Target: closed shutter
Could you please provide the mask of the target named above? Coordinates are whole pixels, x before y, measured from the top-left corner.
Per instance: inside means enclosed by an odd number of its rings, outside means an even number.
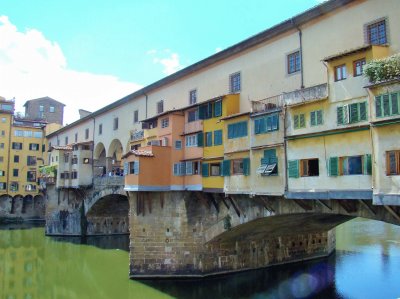
[[[301,128],[304,128],[306,126],[305,121],[305,114],[300,114],[300,124],[299,124]]]
[[[229,124],[228,127],[228,139],[230,139],[234,138],[234,126],[233,124]]]
[[[180,176],[184,176],[186,172],[186,163],[184,162],[180,162],[179,165],[180,170],[179,168],[179,174]]]
[[[264,159],[266,159],[267,163],[265,164],[269,164],[276,163],[276,149],[267,149],[269,150],[264,150]]]
[[[198,147],[202,147],[204,145],[204,141],[203,138],[204,140],[203,132],[199,132],[197,135],[197,145]]]
[[[382,101],[382,96],[376,96],[375,99],[375,105],[376,113],[376,117],[382,117],[382,106],[381,99]]]
[[[288,162],[288,172],[289,178],[298,178],[299,176],[299,160],[291,160],[289,161]]]
[[[390,114],[390,109],[389,94],[385,94],[384,96],[383,94],[382,107],[383,105],[383,116],[389,116]]]
[[[339,172],[338,165],[339,160],[338,157],[331,157],[329,160],[328,171],[329,169],[329,176],[338,176]]]
[[[373,174],[372,173],[372,165],[371,156],[370,154],[366,154],[364,157],[364,174],[369,175]]]
[[[299,128],[299,115],[294,115],[294,127],[295,129]]]
[[[134,164],[134,172],[135,174],[139,174],[139,169],[140,169],[139,165],[139,161],[135,161]]]
[[[246,177],[247,176],[250,174],[250,158],[243,158],[243,173]]]
[[[222,145],[223,141],[222,143],[222,130],[217,130],[215,131],[214,132],[214,145]]]
[[[254,122],[254,134],[260,134],[261,132],[261,121],[262,123],[263,119],[255,119]]]
[[[359,103],[359,121],[366,121],[367,119],[367,111],[366,102],[361,102],[363,103]]]
[[[316,119],[317,125],[321,125],[323,122],[323,112],[322,110],[318,110],[316,114]]]
[[[209,164],[207,163],[202,163],[202,176],[204,177],[208,177],[209,175]]]
[[[351,104],[350,107],[350,118],[349,122],[352,123],[358,122],[359,120],[359,116],[358,105],[356,102],[355,104]]]
[[[399,114],[399,110],[398,95],[397,93],[392,93],[391,96],[391,114],[394,115]]]
[[[230,176],[230,160],[223,160],[222,165],[222,175],[225,176]]]
[[[174,163],[173,166],[173,174],[174,176],[178,176],[179,169],[179,165],[178,163]]]
[[[203,120],[203,118],[204,120],[206,115],[207,109],[207,105],[201,105],[199,108],[199,119]]]
[[[272,117],[268,116],[267,119],[267,123],[266,130],[267,132],[272,131]]]
[[[318,111],[312,111],[310,114],[310,124],[311,126],[315,126],[317,124],[316,117],[316,112]]]
[[[206,146],[208,147],[212,146],[212,132],[207,132],[205,133],[206,139]]]

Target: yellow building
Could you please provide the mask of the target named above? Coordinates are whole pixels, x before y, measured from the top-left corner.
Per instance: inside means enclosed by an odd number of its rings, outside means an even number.
[[[232,94],[212,99],[203,103],[199,107],[199,118],[203,120],[203,131],[198,136],[197,144],[204,147],[203,150],[202,173],[203,178],[202,183],[204,192],[213,192],[222,193],[224,188],[224,179],[223,175],[224,145],[223,143],[225,134],[224,123],[221,119],[225,117],[239,112],[240,107],[238,94]],[[247,133],[247,125],[245,130]]]
[[[3,98],[0,101],[0,119],[1,117],[0,129],[0,193],[2,200],[2,206],[0,213],[6,217],[41,217],[43,210],[44,202],[39,190],[38,181],[39,172],[38,167],[44,164],[44,160],[46,157],[45,138],[44,129],[47,123],[42,120],[32,120],[14,116],[14,101],[8,101]]]

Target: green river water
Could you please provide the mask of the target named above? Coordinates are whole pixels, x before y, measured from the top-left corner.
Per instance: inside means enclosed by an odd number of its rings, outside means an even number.
[[[247,272],[211,279],[192,281],[133,281],[128,279],[128,236],[79,238],[59,238],[45,237],[43,227],[34,227],[23,229],[19,227],[0,226],[0,298],[10,299],[55,298],[125,298],[129,299],[134,298],[251,298],[255,299],[270,298],[400,298],[400,227],[379,222],[357,218],[337,227],[337,251],[329,258]]]

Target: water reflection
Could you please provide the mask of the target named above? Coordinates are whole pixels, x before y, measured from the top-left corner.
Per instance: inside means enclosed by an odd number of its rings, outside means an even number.
[[[98,298],[255,298],[400,298],[400,227],[361,219],[355,219],[337,228],[337,253],[328,258],[289,265],[271,267],[263,270],[246,272],[228,276],[196,281],[150,281],[136,282],[128,279],[128,236],[109,237],[69,238],[58,238],[44,237],[44,228],[37,228],[18,230],[14,227],[0,229],[0,298]]]

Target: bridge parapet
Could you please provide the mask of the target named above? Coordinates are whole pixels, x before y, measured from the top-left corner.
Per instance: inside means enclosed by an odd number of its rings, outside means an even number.
[[[94,178],[94,189],[101,189],[109,187],[118,186],[124,186],[125,182],[124,181],[124,177],[122,176],[109,176],[105,177],[98,177]]]

